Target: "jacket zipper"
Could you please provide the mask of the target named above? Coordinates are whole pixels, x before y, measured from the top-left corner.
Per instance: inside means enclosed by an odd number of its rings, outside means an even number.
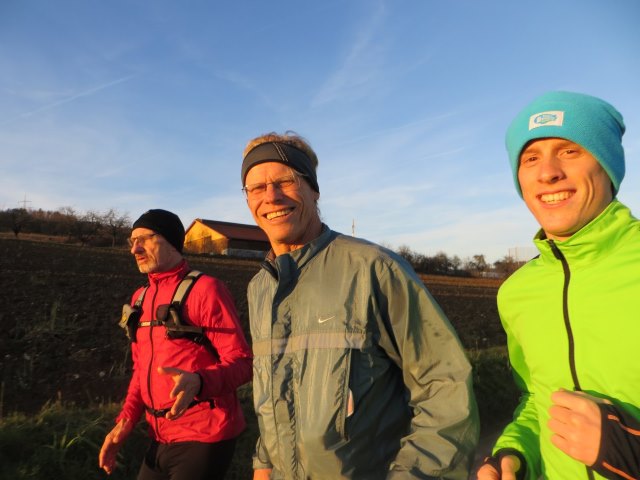
[[[575,347],[573,334],[569,315],[568,302],[568,292],[571,274],[569,266],[564,256],[553,241],[554,240],[547,240],[550,246],[554,255],[561,263],[564,274],[563,297],[563,317],[568,339],[569,353],[569,363],[572,379],[574,386],[574,391],[581,391],[575,363]]]
[[[563,296],[563,317],[568,339],[569,353],[569,363],[572,379],[574,386],[574,391],[582,391],[578,377],[575,360],[575,344],[570,319],[568,305],[568,292],[571,275],[570,269],[567,260],[551,238],[548,242],[554,255],[561,263],[564,275]],[[587,466],[585,466],[588,479],[594,480],[594,475],[592,470]]]
[[[153,323],[155,315],[155,303],[159,287],[157,283],[151,302],[151,311],[150,320],[151,324],[149,330],[149,336],[151,352],[147,375],[147,386],[152,410],[155,409],[155,404],[153,396],[151,382],[152,384],[152,370],[155,353],[155,346],[153,340],[153,333],[154,325]],[[160,441],[159,421],[157,417],[154,416],[155,430]]]

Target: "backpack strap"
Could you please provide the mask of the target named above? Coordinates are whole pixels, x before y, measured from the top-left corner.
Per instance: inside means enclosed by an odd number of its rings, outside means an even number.
[[[197,270],[190,270],[175,288],[170,305],[160,305],[155,313],[156,318],[150,321],[139,322],[142,305],[149,286],[145,286],[132,306],[125,304],[123,308],[123,314],[119,325],[124,328],[130,340],[135,341],[137,328],[144,327],[165,326],[166,334],[168,339],[186,338],[203,347],[212,354],[215,359],[219,360],[218,352],[204,332],[204,328],[186,323],[182,319],[182,307],[195,283],[204,273]]]
[[[136,300],[134,304],[134,307],[139,308],[141,308],[144,298],[149,287],[149,285],[146,285],[141,292]]]
[[[138,297],[134,304],[134,308],[140,310],[142,306],[143,301],[149,287],[150,286],[146,285],[141,292]],[[161,321],[157,320],[151,320],[153,321],[139,322],[137,323],[136,327],[148,327],[164,325]],[[135,333],[133,337],[135,340]]]
[[[190,270],[187,274],[178,285],[175,290],[172,299],[171,305],[179,310],[184,302],[188,296],[193,286],[198,278],[204,274],[197,270]]]
[[[203,347],[212,354],[215,359],[219,360],[218,352],[209,339],[204,333],[203,327],[192,325],[183,321],[182,316],[182,307],[195,283],[204,273],[197,270],[191,270],[182,280],[177,286],[172,298],[172,301],[167,310],[163,311],[158,310],[156,316],[165,327],[167,331],[167,337],[171,339],[182,338],[186,338]]]
[[[139,323],[141,312],[141,308],[143,300],[148,288],[148,285],[143,288],[133,306],[126,304],[123,305],[121,318],[118,325],[123,328],[127,336],[131,342],[136,342],[136,333],[139,326],[150,326],[151,322],[147,322]]]

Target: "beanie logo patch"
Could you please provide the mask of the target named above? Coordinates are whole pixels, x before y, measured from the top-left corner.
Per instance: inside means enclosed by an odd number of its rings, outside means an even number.
[[[557,126],[561,127],[563,125],[564,117],[564,111],[545,111],[530,116],[529,121],[529,130],[544,126]]]

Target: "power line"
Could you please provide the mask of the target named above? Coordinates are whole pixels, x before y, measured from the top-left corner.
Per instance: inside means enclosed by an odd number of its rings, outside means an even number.
[[[25,192],[24,198],[23,200],[18,202],[18,204],[22,204],[22,208],[26,210],[26,207],[28,203],[32,203],[32,201],[28,201]]]

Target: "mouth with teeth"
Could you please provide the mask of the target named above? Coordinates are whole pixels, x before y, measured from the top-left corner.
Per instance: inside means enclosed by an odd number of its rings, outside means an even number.
[[[293,211],[293,208],[286,208],[288,209],[277,210],[279,211],[271,212],[267,213],[265,216],[267,220],[272,220],[276,218],[283,217],[289,214]]]
[[[559,203],[568,199],[572,197],[575,193],[574,191],[561,191],[563,192],[548,193],[542,194],[538,196],[539,200],[544,203],[548,205],[553,205]]]

